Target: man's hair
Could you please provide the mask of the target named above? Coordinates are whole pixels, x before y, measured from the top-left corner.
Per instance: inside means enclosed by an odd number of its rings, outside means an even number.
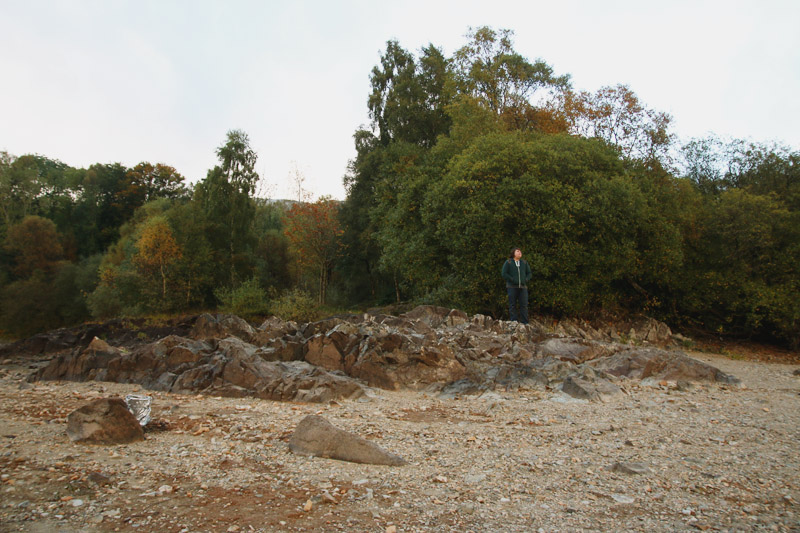
[[[509,259],[514,259],[515,251],[518,250],[522,251],[521,250],[519,247],[512,247],[510,251]]]

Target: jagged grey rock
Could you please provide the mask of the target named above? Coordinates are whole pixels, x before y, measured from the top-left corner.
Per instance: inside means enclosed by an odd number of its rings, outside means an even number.
[[[591,381],[576,375],[573,375],[566,378],[562,385],[562,391],[567,394],[573,397],[585,400],[606,402],[623,393],[622,390],[615,384],[601,378],[597,378]]]
[[[736,384],[740,383],[739,379],[703,362],[690,358],[681,352],[673,351],[667,351],[656,348],[640,348],[624,350],[609,357],[594,360],[586,363],[594,368],[601,370],[615,376],[625,376],[629,378],[641,380],[649,378],[674,381],[680,380],[693,381],[706,381]]]
[[[361,437],[337,428],[321,416],[309,415],[300,421],[289,442],[289,448],[294,454],[327,458],[357,463],[396,466],[406,465],[406,461],[401,457],[384,450],[376,444]]]
[[[251,325],[241,318],[235,315],[223,314],[210,314],[206,313],[199,316],[196,320],[189,336],[194,339],[201,340],[224,338],[233,335],[249,343],[256,336],[257,332]]]

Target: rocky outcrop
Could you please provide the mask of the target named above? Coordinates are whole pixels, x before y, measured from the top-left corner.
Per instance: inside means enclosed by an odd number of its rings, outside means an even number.
[[[29,338],[0,347],[0,356],[14,355],[35,355],[85,350],[96,337],[102,339],[112,346],[131,348],[152,342],[169,335],[187,335],[195,321],[195,316],[175,318],[160,326],[149,325],[145,319],[117,319],[102,323],[90,323],[70,328],[63,328],[41,333]]]
[[[451,397],[476,394],[493,389],[560,390],[575,397],[607,402],[622,392],[615,380],[619,377],[640,380],[648,379],[736,383],[736,378],[678,352],[656,347],[671,334],[668,327],[649,318],[628,329],[627,337],[639,339],[636,346],[611,340],[615,336],[623,340],[613,327],[574,321],[551,322],[534,320],[526,325],[434,306],[421,306],[398,316],[380,314],[342,315],[311,323],[299,324],[272,318],[255,327],[235,315],[207,314],[198,316],[185,336],[171,335],[127,351],[96,340],[90,346],[57,358],[30,379],[93,379],[140,384],[151,389],[184,393],[199,392],[232,396],[251,396],[280,400],[325,401],[362,395],[364,385],[392,390],[407,389],[438,392]]]
[[[118,348],[111,346],[106,342],[96,337],[90,343],[87,348],[77,355],[60,355],[48,365],[39,371],[38,379],[48,380],[59,379],[74,381],[81,381],[97,379],[110,361],[121,356],[123,351]]]
[[[89,351],[60,357],[34,375],[31,379],[93,379],[126,383],[138,383],[150,389],[180,393],[200,392],[223,396],[252,396],[275,400],[321,402],[344,398],[363,396],[363,386],[347,376],[336,375],[304,362],[271,362],[263,359],[258,348],[234,336],[218,340],[202,341],[174,336],[170,336],[127,353],[106,353],[101,359]],[[98,364],[84,375],[76,375],[74,369],[85,367],[88,360]]]

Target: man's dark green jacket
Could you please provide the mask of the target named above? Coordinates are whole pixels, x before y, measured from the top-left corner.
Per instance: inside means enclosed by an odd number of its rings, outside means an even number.
[[[506,287],[525,287],[527,283],[532,277],[532,272],[527,262],[521,259],[519,262],[519,267],[517,267],[513,259],[507,259],[502,268],[502,276],[506,281]]]

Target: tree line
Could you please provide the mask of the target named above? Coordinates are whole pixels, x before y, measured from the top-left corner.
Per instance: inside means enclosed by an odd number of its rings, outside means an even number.
[[[0,224],[0,328],[8,336],[21,336],[94,318],[102,319],[222,309],[248,316],[276,311],[293,318],[313,318],[316,304],[311,295],[319,280],[330,276],[330,252],[323,247],[336,244],[339,234],[335,213],[338,203],[326,198],[311,202],[271,201],[255,196],[259,178],[255,170],[257,155],[251,148],[246,132],[232,130],[217,151],[219,163],[193,187],[173,168],[163,164],[141,163],[130,169],[118,164],[96,164],[80,170],[40,155],[13,156],[2,152],[0,162],[0,204],[3,208]],[[314,232],[322,231],[330,243],[311,239]],[[320,276],[318,262],[325,272]]]
[[[573,89],[568,75],[559,75],[544,60],[529,60],[514,50],[511,32],[484,27],[470,30],[467,43],[448,58],[432,44],[414,55],[392,40],[371,73],[370,126],[354,133],[357,155],[346,178],[348,195],[341,211],[347,253],[343,265],[351,291],[365,299],[413,299],[502,317],[506,301],[498,271],[511,246],[522,247],[534,273],[529,289],[532,309],[549,315],[595,315],[599,312],[645,312],[675,324],[731,335],[776,339],[797,345],[800,340],[800,153],[777,145],[711,137],[680,143],[670,129],[671,116],[648,108],[627,85],[604,87],[593,93]]]
[[[500,267],[511,246],[521,246],[535,274],[529,288],[532,310],[556,316],[643,312],[677,324],[729,335],[767,338],[796,345],[800,342],[800,186],[798,152],[779,145],[709,137],[680,142],[670,130],[671,116],[648,108],[627,85],[605,87],[593,93],[573,89],[569,75],[557,73],[544,60],[529,60],[514,50],[511,32],[484,27],[470,30],[465,45],[448,58],[432,44],[413,54],[391,40],[370,75],[369,125],[354,132],[356,152],[345,177],[346,200],[278,202],[257,197],[256,156],[244,131],[232,130],[217,151],[218,164],[194,187],[169,165],[142,163],[132,168],[102,164],[79,170],[38,155],[0,157],[0,302],[0,329],[19,336],[88,319],[218,309],[249,315],[273,313],[304,319],[334,308],[360,308],[400,301],[439,304],[502,317],[505,309]]]

